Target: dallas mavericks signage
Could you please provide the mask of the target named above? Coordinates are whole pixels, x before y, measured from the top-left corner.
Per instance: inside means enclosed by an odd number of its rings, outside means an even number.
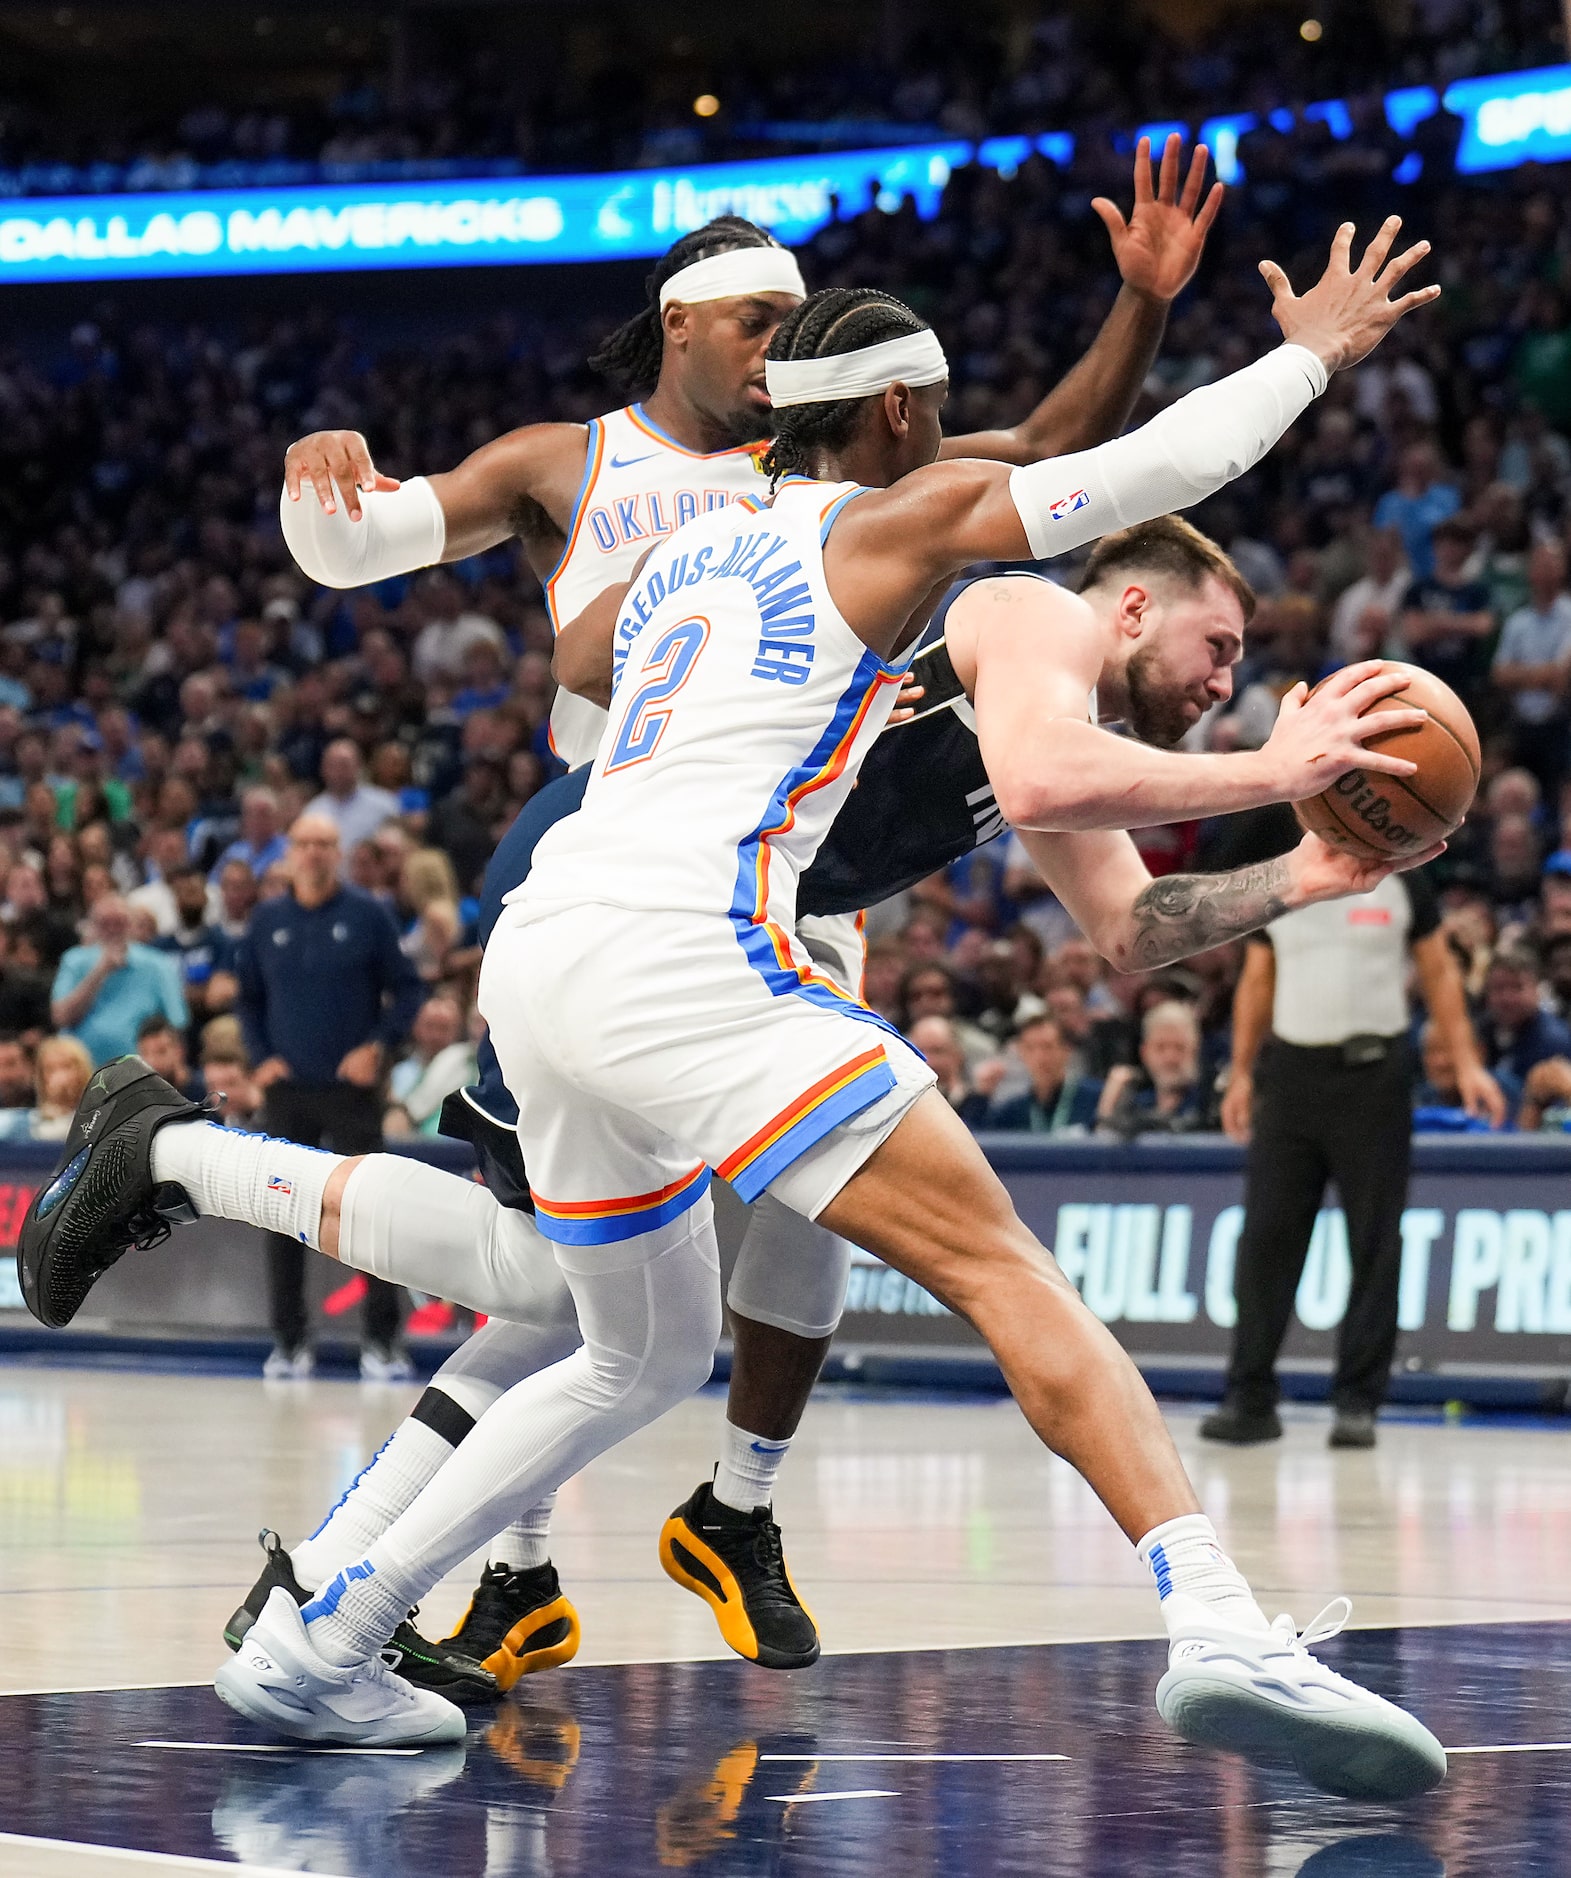
[[[1008,175],[1034,152],[1066,165],[1073,157],[1073,135],[1061,133],[946,142],[691,167],[559,177],[529,176],[421,183],[353,184],[65,197],[16,197],[0,209],[0,283],[591,261],[648,257],[715,215],[733,212],[760,223],[789,245],[804,242],[835,215],[913,197],[919,216],[932,217],[953,167],[973,161]],[[1464,121],[1456,168],[1467,174],[1571,158],[1571,65],[1455,82],[1444,92],[1444,104]],[[1238,178],[1237,144],[1257,118],[1237,113],[1199,125],[1225,181]],[[1387,118],[1403,136],[1441,107],[1433,89],[1411,86],[1386,96]],[[1334,100],[1306,107],[1339,137],[1353,133],[1347,104]],[[1146,125],[1156,138],[1188,124]]]
[[[995,1135],[985,1143],[1022,1216],[1055,1255],[1088,1304],[1138,1357],[1223,1360],[1235,1315],[1233,1273],[1242,1218],[1242,1151],[1218,1140],[1157,1142],[1129,1147],[1091,1142],[1039,1143]],[[1401,1357],[1415,1367],[1442,1370],[1458,1364],[1571,1370],[1571,1139],[1422,1138],[1415,1146],[1415,1173],[1402,1223]],[[842,1341],[978,1351],[976,1335],[910,1281],[863,1255],[853,1272]],[[1298,1297],[1288,1354],[1328,1356],[1346,1305],[1351,1272],[1345,1218],[1332,1202],[1318,1216]]]

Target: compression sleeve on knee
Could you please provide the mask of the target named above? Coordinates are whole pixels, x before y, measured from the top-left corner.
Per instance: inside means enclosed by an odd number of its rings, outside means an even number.
[[[361,492],[362,517],[357,523],[349,517],[340,494],[335,513],[326,513],[307,482],[298,501],[290,497],[286,486],[280,496],[280,520],[285,542],[301,570],[319,584],[338,589],[354,588],[438,563],[446,544],[446,518],[440,502],[427,478],[415,477],[403,482],[396,490]]]
[[[845,1240],[815,1224],[766,1193],[754,1202],[727,1290],[727,1304],[736,1315],[810,1340],[832,1335],[841,1319],[853,1250]]]
[[[1136,431],[1096,448],[1014,469],[1009,486],[1033,555],[1044,560],[1084,545],[1111,531],[1198,503],[1255,465],[1325,388],[1329,377],[1321,360],[1307,348],[1289,343],[1230,376],[1188,394]]]

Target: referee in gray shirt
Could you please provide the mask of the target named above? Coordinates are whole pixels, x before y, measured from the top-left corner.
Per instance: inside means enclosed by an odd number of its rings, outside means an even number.
[[[1328,1181],[1335,1181],[1346,1220],[1352,1275],[1331,1390],[1334,1447],[1373,1447],[1376,1413],[1385,1395],[1397,1339],[1402,1217],[1409,1182],[1414,1070],[1407,985],[1410,960],[1429,1015],[1454,1057],[1464,1105],[1497,1126],[1504,1120],[1505,1102],[1482,1060],[1467,1012],[1461,976],[1442,932],[1434,888],[1421,870],[1386,877],[1371,893],[1288,912],[1251,937],[1234,1002],[1231,1073],[1221,1115],[1228,1134],[1247,1143],[1245,1214],[1234,1271],[1237,1314],[1224,1404],[1200,1424],[1205,1438],[1243,1445],[1280,1437],[1276,1365]],[[1290,810],[1272,808],[1244,818],[1228,846],[1227,865],[1285,852],[1301,835]]]

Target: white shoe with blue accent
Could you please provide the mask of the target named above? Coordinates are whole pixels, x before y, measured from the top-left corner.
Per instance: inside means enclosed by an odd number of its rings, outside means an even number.
[[[468,1729],[462,1710],[439,1695],[419,1689],[395,1673],[380,1656],[345,1668],[327,1662],[313,1645],[298,1605],[283,1586],[274,1589],[236,1654],[221,1665],[213,1680],[217,1694],[231,1707],[271,1731],[316,1743],[367,1746],[422,1746],[464,1741]]]
[[[1184,1597],[1182,1613],[1167,1609],[1171,1640],[1168,1670],[1157,1687],[1156,1704],[1163,1719],[1187,1741],[1239,1754],[1264,1766],[1290,1765],[1319,1790],[1345,1798],[1393,1801],[1420,1795],[1437,1785],[1448,1770],[1444,1748],[1428,1729],[1401,1708],[1328,1669],[1310,1653],[1310,1646],[1340,1633],[1351,1614],[1351,1601],[1338,1597],[1300,1634],[1289,1616],[1278,1617],[1265,1635],[1224,1629],[1199,1601]]]

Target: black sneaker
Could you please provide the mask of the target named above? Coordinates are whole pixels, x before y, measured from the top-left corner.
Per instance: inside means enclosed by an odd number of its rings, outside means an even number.
[[[397,1673],[416,1686],[441,1695],[462,1707],[495,1702],[500,1692],[496,1679],[478,1663],[442,1644],[426,1640],[407,1620],[399,1624],[383,1653]],[[223,1639],[231,1651],[237,1651],[275,1588],[282,1586],[302,1609],[314,1595],[298,1582],[290,1555],[276,1532],[263,1530],[258,1537],[267,1559],[263,1570],[244,1601],[224,1626]]]
[[[1201,1437],[1208,1440],[1236,1445],[1250,1445],[1280,1439],[1284,1430],[1276,1411],[1249,1412],[1232,1403],[1224,1402],[1220,1408],[1202,1420],[1199,1430]]]
[[[1333,1425],[1328,1438],[1328,1446],[1333,1449],[1373,1449],[1376,1445],[1376,1418],[1372,1411],[1338,1410],[1335,1414]]]
[[[668,1576],[711,1604],[725,1642],[741,1656],[766,1668],[789,1669],[810,1666],[821,1653],[815,1621],[793,1586],[784,1558],[781,1534],[768,1506],[743,1513],[716,1501],[707,1481],[666,1521],[659,1538],[659,1559]]]
[[[213,1110],[188,1100],[134,1054],[119,1059],[92,1075],[80,1100],[57,1172],[31,1204],[17,1240],[17,1265],[22,1294],[31,1313],[49,1328],[65,1327],[73,1318],[95,1283],[127,1250],[153,1247],[169,1236],[172,1224],[188,1223],[198,1217],[182,1187],[153,1181],[150,1144],[156,1131],[167,1122],[208,1118]]]
[[[516,1571],[505,1563],[488,1563],[463,1618],[444,1643],[481,1664],[495,1679],[500,1690],[507,1692],[525,1675],[562,1665],[575,1657],[582,1637],[577,1610],[562,1593],[555,1566],[548,1562],[540,1566]]]

